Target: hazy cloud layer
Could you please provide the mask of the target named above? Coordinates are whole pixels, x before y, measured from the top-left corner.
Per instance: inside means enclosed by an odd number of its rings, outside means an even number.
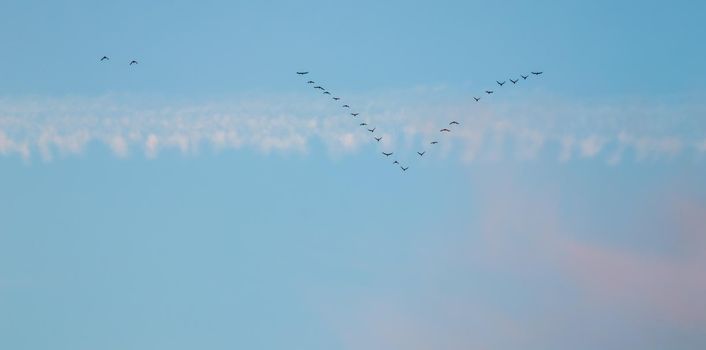
[[[467,229],[451,234],[441,229],[419,242],[416,257],[400,273],[411,274],[409,285],[398,286],[399,281],[382,282],[345,295],[345,300],[334,300],[339,307],[328,313],[351,349],[518,349],[626,349],[702,349],[706,343],[706,301],[703,297],[706,293],[706,202],[687,187],[680,190],[669,187],[647,189],[646,203],[626,201],[627,206],[614,213],[619,219],[586,205],[587,199],[561,195],[562,191],[577,193],[575,187],[549,185],[555,178],[539,184],[525,180],[519,175],[489,171],[473,178],[476,189],[473,200],[478,203],[479,213],[469,215]],[[647,249],[644,242],[652,238],[666,243]],[[578,211],[569,210],[570,203],[584,203]],[[632,211],[640,213],[638,221],[627,217]],[[633,237],[630,244],[625,243],[625,237]]]
[[[536,94],[531,98],[506,99],[501,97],[476,104],[469,96],[444,97],[445,89],[416,89],[408,91],[355,96],[346,100],[361,116],[355,120],[340,105],[324,97],[313,95],[289,95],[242,97],[209,101],[174,102],[167,98],[151,99],[114,96],[45,98],[37,97],[0,97],[0,155],[17,155],[27,160],[37,157],[46,161],[62,156],[81,153],[92,144],[104,144],[119,158],[137,154],[152,158],[167,150],[176,150],[184,154],[197,154],[204,150],[253,149],[262,152],[307,152],[314,143],[323,143],[331,153],[355,152],[367,144],[411,153],[426,147],[431,140],[442,141],[431,154],[436,157],[452,156],[467,161],[512,159],[529,160],[542,156],[565,162],[574,159],[594,159],[613,165],[625,160],[647,161],[664,160],[686,155],[701,158],[706,152],[706,104],[680,101],[574,101]],[[383,137],[383,144],[376,144],[367,131],[357,125],[361,120],[377,127]],[[438,131],[453,119],[463,123],[448,134],[440,135]]]

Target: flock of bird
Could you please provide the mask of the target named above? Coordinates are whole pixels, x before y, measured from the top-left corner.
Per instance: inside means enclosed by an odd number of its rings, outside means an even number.
[[[365,121],[361,121],[359,124],[360,127],[365,127],[366,130],[372,134],[374,140],[379,143],[383,142],[383,136],[378,132],[376,135],[377,127],[371,125]],[[306,83],[313,86],[313,88],[321,91],[323,95],[328,95],[336,102],[341,101],[341,97],[333,96],[331,92],[326,89],[312,80],[308,80]],[[542,71],[533,71],[526,75],[521,74],[519,78],[511,79],[507,79],[514,85],[523,80],[527,80],[531,75],[538,76],[542,74]],[[438,131],[442,134],[452,132],[452,128],[461,124],[458,121],[452,120],[443,128]],[[346,103],[339,106],[346,110],[353,118],[357,118],[361,114],[358,112],[352,112],[352,107]],[[392,164],[398,166],[404,173],[408,170],[410,166],[404,166],[399,160],[394,159]],[[423,157],[427,152],[427,148],[416,152],[419,157]],[[384,152],[383,150],[382,155],[387,158],[395,154],[393,151]],[[302,76],[308,75],[309,71],[300,71],[295,74]],[[499,87],[503,87],[507,81],[495,81]],[[433,140],[428,144],[432,146],[439,144],[439,140]],[[100,60],[101,62],[110,60],[109,56],[103,56]],[[485,94],[490,95],[494,93],[494,90],[484,90]],[[137,60],[130,60],[129,66],[138,64]],[[473,96],[474,102],[479,102],[482,97]]]
[[[308,80],[306,83],[313,86],[314,89],[321,90],[323,94],[332,96],[332,99],[337,102],[341,100],[340,97],[331,95],[331,92],[326,89],[312,80]],[[541,71],[533,71],[529,73],[531,74],[523,75],[522,74],[514,79],[510,78],[508,79],[514,86],[521,80],[526,80],[531,76],[539,76],[544,73]],[[378,142],[381,142],[383,137],[375,135],[376,127],[369,128],[370,126],[367,122],[363,121],[358,124],[359,126],[364,127],[373,134],[373,138]],[[445,128],[441,128],[439,132],[442,134],[451,132],[454,126],[460,126],[459,121],[451,120]],[[394,165],[399,166],[402,171],[405,172],[409,169],[409,166],[404,166],[395,158],[392,163]],[[421,151],[416,152],[419,157],[423,157],[427,152],[426,148]],[[394,154],[394,152],[387,152],[383,151],[382,154],[384,157],[388,158]],[[497,85],[502,88],[506,84],[506,80],[501,81],[496,81]],[[295,74],[302,76],[309,74],[309,71],[299,71]],[[358,117],[360,113],[355,112],[350,112],[350,115],[354,118]],[[342,104],[341,108],[348,110],[352,108],[347,104]],[[496,91],[487,89],[489,90],[484,90],[485,94],[490,95]],[[439,144],[439,140],[434,140],[430,142],[431,146]],[[472,96],[476,103],[482,99],[478,96]]]

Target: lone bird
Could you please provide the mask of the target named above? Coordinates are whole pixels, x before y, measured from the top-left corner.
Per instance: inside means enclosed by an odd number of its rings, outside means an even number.
[[[383,137],[374,137],[374,139],[378,142],[380,142],[382,138]]]
[[[398,164],[400,163],[396,160],[392,163],[394,164]]]
[[[544,72],[531,72],[531,74],[536,75],[540,75]]]
[[[440,132],[450,132],[450,130],[445,128],[443,129],[441,129]]]
[[[477,102],[482,98],[479,97],[473,97],[476,102]]]
[[[338,97],[333,97],[333,99],[337,101],[341,99]]]
[[[346,104],[345,104],[341,107],[346,108],[350,108],[350,106]]]
[[[388,153],[384,152],[381,153],[386,156],[387,157],[388,157],[394,153],[392,152]]]
[[[400,168],[403,170],[401,171],[406,171],[410,168],[408,167],[404,167],[400,166]]]
[[[368,124],[364,122],[359,124],[361,126],[367,126]]]
[[[327,94],[330,95],[330,92],[326,91],[324,91],[323,94]]]
[[[438,144],[438,141],[431,141],[433,142],[429,143],[433,145]]]
[[[517,80],[510,79],[510,81],[514,84],[516,84],[517,83],[519,79]]]
[[[308,83],[306,84],[314,84],[315,82],[310,80],[306,82]]]
[[[320,86],[314,86],[314,89],[326,90],[322,87]]]
[[[301,75],[305,75],[309,73],[308,71],[304,72],[296,72],[296,74]]]
[[[491,90],[486,90],[485,93],[487,94],[491,94],[494,92]]]
[[[525,80],[530,76],[527,75],[521,75],[522,79]]]
[[[456,121],[453,121],[448,124],[450,125],[460,125],[460,123]]]
[[[103,56],[100,60],[100,61],[109,60],[109,57],[105,56]]]
[[[377,129],[375,128],[371,129],[366,129],[372,133]]]
[[[355,117],[359,115],[359,113],[350,113],[351,115]]]
[[[496,82],[499,86],[503,86],[506,82],[506,81],[501,82],[497,81]]]
[[[422,156],[427,152],[425,151],[421,152],[418,152],[416,153],[420,155],[418,156]]]
[[[130,65],[137,64],[139,63],[135,60],[132,60],[129,64]]]

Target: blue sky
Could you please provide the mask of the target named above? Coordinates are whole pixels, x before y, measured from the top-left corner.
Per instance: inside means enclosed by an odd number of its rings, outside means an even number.
[[[9,1],[0,6],[0,349],[57,349],[519,349],[702,349],[706,344],[706,279],[702,272],[706,262],[706,95],[703,5],[685,1],[672,3],[624,1],[566,2],[270,2],[57,2]],[[309,77],[334,92],[384,137],[378,144],[339,105],[304,83]],[[494,83],[536,70],[545,74],[501,87]],[[411,169],[404,173],[381,153],[387,151]],[[445,136],[437,132],[451,120],[462,122]],[[304,78],[293,74],[301,69],[312,72]]]

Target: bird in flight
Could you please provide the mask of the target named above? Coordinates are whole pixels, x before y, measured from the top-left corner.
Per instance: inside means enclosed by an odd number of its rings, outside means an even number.
[[[106,56],[103,56],[100,60],[101,61],[108,60],[110,59]]]
[[[315,82],[310,80],[306,82],[309,84],[314,84]]]
[[[350,108],[350,106],[346,104],[345,104],[341,107],[346,108]]]
[[[387,157],[388,157],[394,153],[392,152],[388,153],[384,152],[381,153],[386,156]]]
[[[429,143],[433,145],[438,144],[438,141],[431,141],[433,142]]]
[[[326,90],[322,87],[320,86],[314,86],[314,89]]]
[[[333,97],[333,99],[337,101],[341,99],[338,97]]]
[[[392,163],[394,164],[398,164],[400,163],[396,160]]]
[[[129,65],[137,64],[139,63],[135,60],[132,60]]]
[[[324,91],[323,94],[327,94],[330,95],[330,92],[326,91]]]
[[[450,125],[455,125],[453,124],[457,125],[460,125],[460,123],[456,121],[453,121],[448,124]]]
[[[380,142],[382,138],[383,137],[374,137],[374,139],[378,142]]]
[[[310,73],[307,71],[305,72],[296,72],[296,74],[300,75],[304,75]]]
[[[521,75],[522,79],[525,80],[530,76],[527,75]]]
[[[544,72],[531,72],[531,74],[536,75],[540,75]]]
[[[496,82],[499,86],[503,86],[506,82],[506,81],[501,82],[497,81]]]
[[[441,129],[440,132],[450,132],[450,130],[445,128],[443,129]]]
[[[473,97],[476,102],[477,102],[482,98],[479,97]]]
[[[485,93],[487,94],[491,94],[494,92],[491,90],[486,90]]]
[[[367,129],[368,131],[373,132],[374,132],[376,128],[372,128],[374,129]]]
[[[367,126],[368,124],[364,122],[359,124],[361,126]]]
[[[416,153],[420,155],[418,156],[422,156],[427,152],[425,151],[421,152],[418,152]]]
[[[515,84],[519,81],[517,80],[515,80],[511,79],[509,80],[514,84]]]
[[[350,113],[351,115],[355,117],[359,115],[359,113]]]
[[[408,167],[404,167],[400,166],[400,168],[404,171],[406,171],[410,168]]]

